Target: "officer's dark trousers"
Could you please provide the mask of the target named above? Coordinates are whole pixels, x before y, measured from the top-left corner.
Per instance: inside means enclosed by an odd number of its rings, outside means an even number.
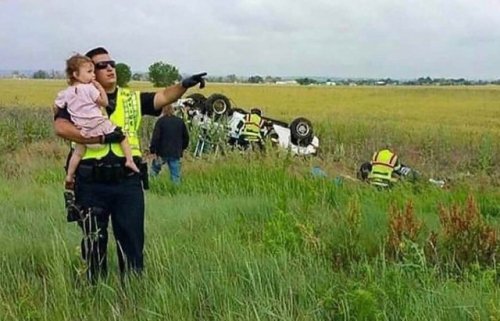
[[[107,271],[107,261],[108,225],[110,217],[117,246],[118,260],[122,275],[127,269],[140,274],[143,268],[144,224],[144,196],[140,176],[134,173],[121,179],[117,182],[99,182],[79,169],[77,172],[75,194],[77,203],[86,208],[90,208],[90,213],[83,221],[78,222],[84,233],[81,246],[82,254],[88,265],[88,278],[94,281],[101,275],[105,275]]]

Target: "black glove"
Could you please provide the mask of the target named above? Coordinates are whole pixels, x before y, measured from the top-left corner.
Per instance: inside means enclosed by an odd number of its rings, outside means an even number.
[[[112,132],[108,134],[103,135],[101,139],[101,143],[104,144],[114,143],[118,143],[122,142],[125,138],[125,136],[122,131],[120,127],[116,127],[116,129]]]
[[[184,79],[183,79],[181,83],[182,87],[186,88],[186,89],[194,86],[198,84],[199,83],[200,84],[199,88],[201,89],[205,87],[205,80],[206,79],[202,78],[208,74],[205,72],[197,74],[196,74]]]

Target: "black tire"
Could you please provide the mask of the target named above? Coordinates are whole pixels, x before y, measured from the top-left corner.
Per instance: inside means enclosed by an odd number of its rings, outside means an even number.
[[[313,132],[313,128],[311,122],[305,118],[301,117],[293,120],[290,124],[289,128],[291,132],[291,139],[292,143],[304,147],[309,145],[312,141],[314,136]]]
[[[193,100],[193,107],[203,113],[205,112],[205,103],[207,99],[203,94],[198,93],[194,93],[187,96],[185,97],[188,98],[189,98]]]
[[[202,94],[198,93],[194,93],[189,95],[185,98],[189,98],[194,100],[195,101],[200,102],[204,102],[206,101],[206,97]]]
[[[207,109],[209,113],[210,114],[217,118],[228,114],[228,113],[231,108],[231,104],[228,98],[225,96],[221,94],[211,94],[213,95],[209,96],[205,103]]]

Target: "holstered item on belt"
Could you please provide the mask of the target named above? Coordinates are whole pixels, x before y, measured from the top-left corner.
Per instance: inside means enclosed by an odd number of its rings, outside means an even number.
[[[149,188],[149,182],[148,167],[147,162],[140,162],[138,165],[140,171],[141,179],[143,183],[143,188],[144,190],[148,190]]]

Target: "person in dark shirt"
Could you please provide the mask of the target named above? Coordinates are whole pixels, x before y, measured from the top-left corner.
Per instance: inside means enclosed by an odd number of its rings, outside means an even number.
[[[154,156],[151,168],[151,176],[157,176],[159,173],[163,164],[167,164],[170,174],[170,178],[174,184],[179,184],[181,177],[181,166],[180,159],[183,155],[184,150],[188,147],[189,141],[189,136],[187,128],[183,120],[175,115],[172,105],[168,105],[163,108],[163,113],[156,123],[154,129],[150,147],[150,151]]]
[[[197,74],[184,79],[179,83],[151,93],[144,93],[117,87],[115,64],[106,48],[98,47],[87,52],[86,56],[90,58],[94,64],[96,81],[100,83],[106,92],[109,103],[106,110],[111,121],[122,128],[124,134],[118,135],[115,132],[97,137],[86,138],[82,136],[79,129],[73,124],[66,108],[57,108],[54,120],[54,131],[58,136],[80,144],[102,144],[94,149],[87,148],[75,174],[75,200],[78,210],[76,214],[68,209],[68,221],[77,221],[84,234],[81,245],[82,257],[88,263],[87,275],[90,281],[95,282],[101,274],[106,274],[107,268],[108,225],[111,220],[117,247],[118,262],[122,277],[128,269],[137,274],[143,270],[144,226],[144,195],[140,174],[127,169],[123,152],[119,144],[125,134],[129,140],[134,161],[142,166],[141,149],[139,145],[139,129],[143,115],[159,115],[163,107],[179,99],[189,88],[199,84],[201,89],[205,86],[204,73]]]

